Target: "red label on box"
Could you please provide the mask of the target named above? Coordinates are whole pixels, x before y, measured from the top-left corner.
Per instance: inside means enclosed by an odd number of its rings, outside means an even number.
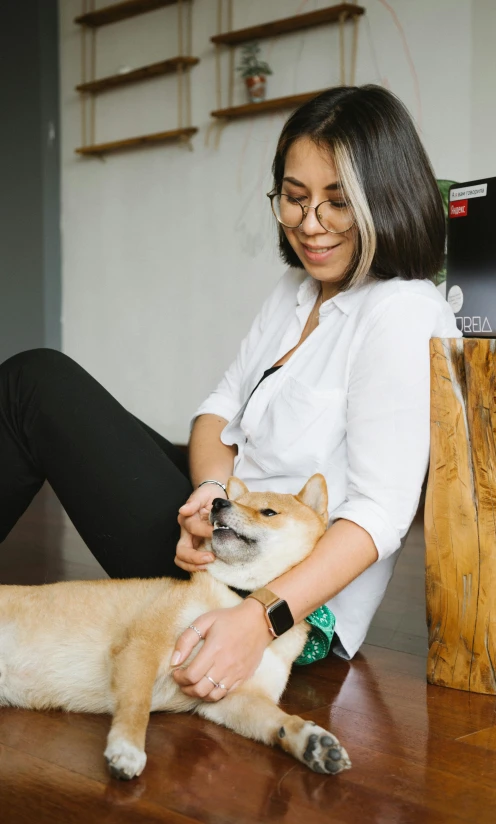
[[[458,217],[467,216],[468,212],[468,200],[466,199],[464,200],[459,200],[451,202],[450,205],[449,214],[450,218],[454,218]]]

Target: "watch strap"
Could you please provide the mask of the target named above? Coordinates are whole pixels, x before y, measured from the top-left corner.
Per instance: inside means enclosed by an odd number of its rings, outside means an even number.
[[[271,606],[276,603],[282,599],[270,590],[267,588],[260,588],[249,595],[248,597],[251,597],[258,601],[267,609]]]
[[[267,622],[269,631],[274,638],[280,637],[281,631],[276,631],[279,627],[275,619],[275,612],[279,609],[286,610],[289,615],[290,622],[288,626],[281,630],[283,632],[290,628],[294,623],[287,602],[267,588],[260,588],[246,597],[251,597],[260,602],[265,607],[265,615]],[[274,606],[274,610],[270,609]]]

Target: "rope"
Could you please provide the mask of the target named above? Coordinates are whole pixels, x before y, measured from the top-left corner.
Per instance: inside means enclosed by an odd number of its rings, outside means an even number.
[[[81,45],[81,83],[86,83],[87,76],[86,55],[86,26],[81,26],[81,37],[80,41]],[[87,146],[87,131],[86,108],[86,93],[81,93],[81,146]],[[87,4],[86,0],[82,0],[81,9],[81,15],[85,15],[87,12]]]
[[[178,53],[181,57],[184,54],[183,49],[184,48],[183,43],[183,0],[178,0]]]
[[[186,35],[187,39],[186,52],[187,56],[192,56],[192,0],[189,0],[186,7],[187,9],[187,27],[186,25],[187,33]]]
[[[91,93],[90,108],[90,141],[91,145],[94,145],[96,141],[95,137],[96,125],[95,127],[96,115],[96,96]],[[93,27],[91,35],[91,81],[96,80],[96,39],[97,29]],[[90,5],[94,6],[94,2]]]
[[[185,85],[186,99],[185,103],[186,111],[186,126],[191,127],[192,117],[191,92],[191,66],[186,67]],[[186,8],[187,12],[186,21],[186,50],[187,56],[191,56],[192,52],[192,16],[191,12],[192,4],[192,0],[188,0]]]
[[[210,141],[210,137],[213,131],[217,124],[217,120],[212,120],[207,127],[205,134],[205,138],[204,142],[205,148],[209,148]]]
[[[215,44],[216,79],[216,109],[222,109],[222,95],[221,91],[222,87],[221,80],[221,61],[220,44]],[[217,32],[218,34],[222,33],[222,4],[223,0],[217,0]]]
[[[177,92],[178,118],[178,127],[183,129],[183,82],[184,68],[183,64],[179,64],[177,70],[178,87]],[[183,56],[183,0],[178,0],[178,48],[179,56]]]
[[[234,92],[235,70],[234,62],[235,54],[235,49],[231,47],[229,50],[229,80],[228,103],[229,107],[232,107],[234,103]],[[232,0],[228,0],[228,10],[227,14],[228,20],[227,25],[228,31],[232,31],[233,23],[233,9]]]
[[[358,38],[359,29],[360,17],[359,15],[354,15],[353,20],[353,32],[352,47],[351,60],[350,83],[351,87],[355,85],[356,71],[357,60]]]
[[[215,134],[215,141],[214,145],[215,151],[219,148],[221,136],[228,123],[228,120],[219,120],[216,124],[217,128]]]
[[[339,17],[339,29],[340,51],[340,81],[341,85],[346,85],[345,77],[346,73],[345,58],[345,31],[344,26],[346,17],[345,13],[341,13]]]

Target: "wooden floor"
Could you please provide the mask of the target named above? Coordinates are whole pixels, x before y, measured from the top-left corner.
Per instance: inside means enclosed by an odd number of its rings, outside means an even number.
[[[156,714],[151,718],[147,741],[148,763],[142,778],[126,784],[109,778],[102,755],[109,723],[108,717],[51,712],[42,714],[12,709],[0,709],[0,821],[4,824],[64,824],[98,822],[204,822],[210,824],[248,824],[252,822],[282,822],[286,824],[404,824],[448,822],[495,823],[496,815],[496,699],[425,685],[426,634],[425,629],[422,516],[419,512],[386,597],[360,654],[350,664],[334,658],[295,671],[283,700],[285,708],[334,731],[345,746],[353,762],[353,769],[335,778],[312,773],[285,754],[244,739],[195,716]],[[0,582],[5,583],[40,583],[72,578],[98,578],[104,575],[67,520],[49,490],[43,491],[0,549]]]

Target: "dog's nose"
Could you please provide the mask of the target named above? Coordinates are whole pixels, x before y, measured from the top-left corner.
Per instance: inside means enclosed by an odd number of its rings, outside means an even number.
[[[231,507],[231,503],[228,499],[215,498],[212,503],[211,511],[216,514],[222,509]]]

